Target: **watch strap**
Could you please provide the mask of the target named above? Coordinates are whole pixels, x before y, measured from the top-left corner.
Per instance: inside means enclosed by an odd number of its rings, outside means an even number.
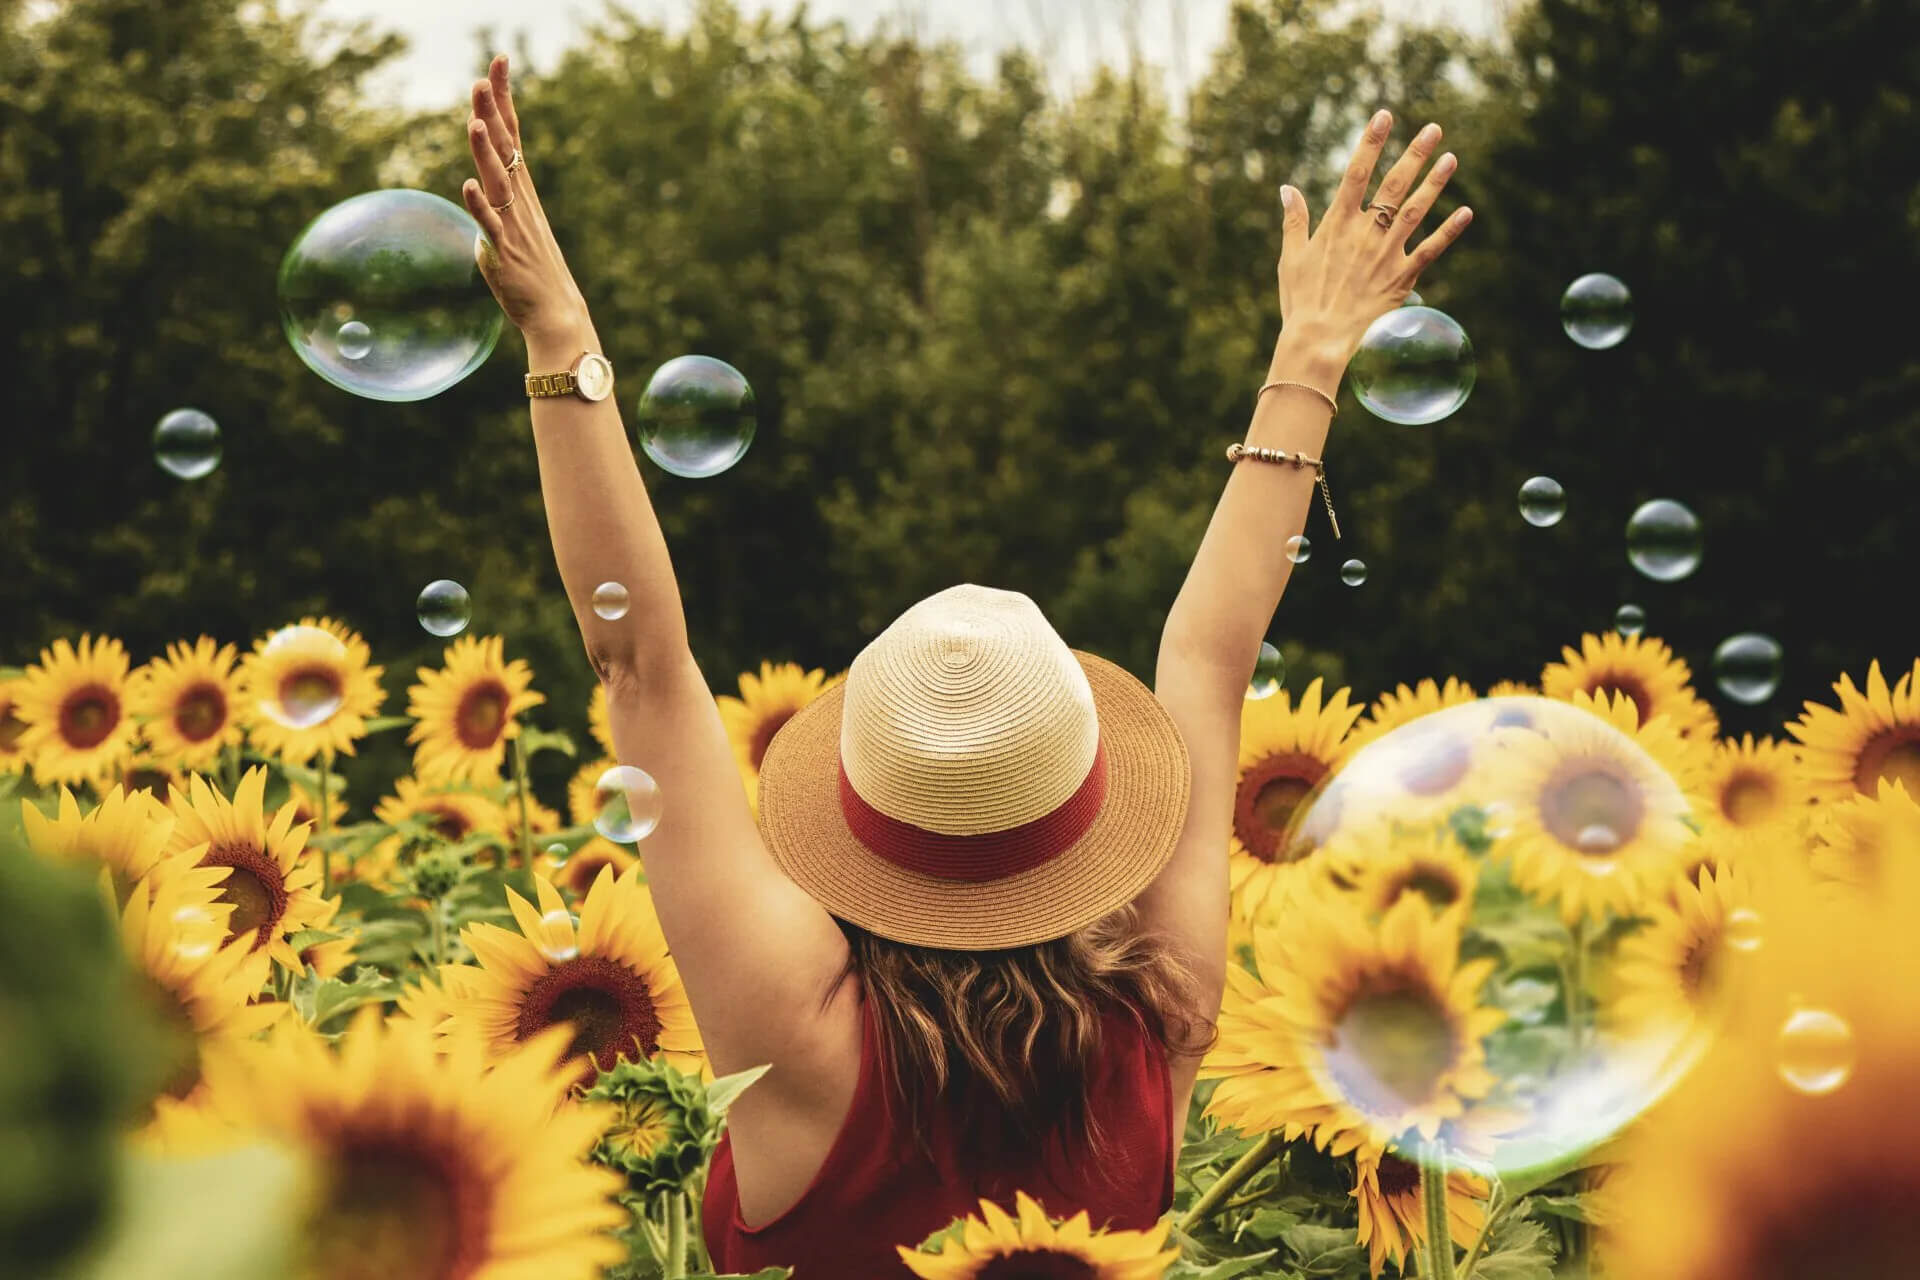
[[[575,375],[570,369],[556,373],[542,374],[528,373],[525,377],[526,394],[532,398],[560,397],[575,394],[577,383]]]

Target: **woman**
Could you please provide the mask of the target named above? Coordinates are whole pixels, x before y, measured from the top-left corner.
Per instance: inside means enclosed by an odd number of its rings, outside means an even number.
[[[1058,1219],[1086,1209],[1096,1225],[1144,1229],[1167,1211],[1183,1120],[1224,984],[1228,835],[1244,689],[1291,566],[1281,548],[1305,523],[1340,375],[1370,321],[1398,304],[1469,221],[1463,209],[1408,253],[1405,247],[1455,168],[1449,154],[1415,187],[1440,135],[1427,125],[1367,202],[1365,194],[1391,122],[1380,111],[1357,148],[1333,207],[1311,237],[1304,197],[1287,186],[1278,294],[1284,322],[1245,443],[1277,454],[1239,456],[1164,630],[1153,691],[1105,661],[1069,650],[1025,596],[959,586],[913,606],[854,659],[847,680],[789,721],[764,757],[757,830],[710,692],[691,654],[670,558],[620,421],[590,316],[549,227],[522,151],[504,57],[474,89],[469,140],[478,175],[462,194],[490,240],[481,262],[498,300],[527,340],[535,440],[555,554],[591,660],[605,688],[618,755],[658,779],[665,811],[642,851],[655,902],[716,1072],[772,1065],[736,1105],[708,1181],[705,1230],[721,1271],[793,1264],[798,1280],[908,1275],[895,1254],[989,1197],[1007,1206],[1024,1189]],[[620,620],[601,619],[590,606],[596,583],[626,583],[633,604]]]

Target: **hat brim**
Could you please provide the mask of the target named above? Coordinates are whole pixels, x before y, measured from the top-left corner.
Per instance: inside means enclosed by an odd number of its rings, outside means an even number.
[[[838,765],[845,683],[834,686],[792,717],[774,737],[761,764],[759,818],[763,839],[779,866],[793,881],[835,915],[869,932],[903,943],[954,950],[986,950],[1023,946],[1071,934],[1130,901],[1150,884],[1169,860],[1184,824],[1191,784],[1189,753],[1171,717],[1150,690],[1126,671],[1105,659],[1074,651],[1091,687],[1109,772],[1104,803],[1093,823],[1077,842],[1038,867],[1000,879],[975,882],[940,878],[904,869],[870,851],[851,831],[841,809]]]

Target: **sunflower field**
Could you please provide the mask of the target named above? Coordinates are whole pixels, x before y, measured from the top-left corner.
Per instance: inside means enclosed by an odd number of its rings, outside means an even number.
[[[1920,1142],[1903,1095],[1920,1064],[1920,958],[1906,927],[1920,900],[1920,659],[1889,682],[1878,663],[1768,738],[1725,738],[1685,663],[1650,635],[1587,635],[1524,685],[1421,681],[1363,703],[1314,679],[1300,694],[1257,681],[1246,700],[1231,859],[1233,971],[1188,1123],[1173,1212],[1150,1233],[1054,1219],[1026,1197],[900,1247],[908,1269],[922,1276],[1270,1277],[1867,1276],[1913,1254],[1909,1215],[1887,1211]],[[709,1274],[696,1220],[706,1167],[730,1103],[759,1073],[714,1079],[647,891],[642,813],[614,783],[604,700],[560,713],[498,637],[457,637],[391,713],[368,647],[347,624],[319,616],[263,634],[249,650],[183,639],[136,667],[118,640],[85,634],[0,673],[0,792],[7,796],[4,1126],[9,1151],[0,1210],[9,1275],[682,1277]],[[768,663],[719,703],[746,788],[779,725],[831,683],[827,673]],[[337,765],[373,736],[404,731],[414,766],[375,797],[348,788]],[[526,762],[548,752],[577,765],[563,795],[538,795]]]

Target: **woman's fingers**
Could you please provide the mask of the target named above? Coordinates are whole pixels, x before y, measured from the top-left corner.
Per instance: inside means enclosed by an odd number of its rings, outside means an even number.
[[[1457,158],[1450,152],[1441,156],[1417,191],[1405,203],[1400,211],[1397,226],[1399,242],[1403,243],[1418,227],[1431,209],[1457,167]]]
[[[489,67],[489,78],[500,114],[515,148],[521,146],[521,129],[511,91],[508,55],[501,54],[495,57]]]
[[[1279,189],[1283,212],[1282,221],[1282,261],[1305,251],[1309,237],[1310,215],[1304,195],[1291,185],[1284,185]]]
[[[487,239],[487,253],[480,258],[483,273],[491,274],[490,267],[497,265],[497,253],[493,250],[504,230],[504,224],[501,215],[491,208],[480,182],[469,178],[462,186],[462,195],[464,204],[480,226]]]
[[[1358,144],[1341,183],[1330,213],[1345,216],[1364,212],[1366,192],[1391,125],[1391,114],[1382,108],[1371,119]]]
[[[1429,123],[1418,132],[1406,150],[1390,169],[1374,198],[1375,203],[1397,207],[1403,206],[1416,180],[1441,139],[1441,129],[1437,124]]]
[[[1410,282],[1416,279],[1457,240],[1472,220],[1472,210],[1463,206],[1451,215],[1408,256],[1406,276]]]
[[[510,163],[518,147],[499,110],[491,82],[475,81],[472,92],[472,115],[486,125],[488,137],[503,167]]]
[[[505,165],[490,137],[488,126],[478,118],[469,120],[468,137],[477,173],[485,200],[494,211],[504,213],[513,196],[513,185],[505,170]]]

